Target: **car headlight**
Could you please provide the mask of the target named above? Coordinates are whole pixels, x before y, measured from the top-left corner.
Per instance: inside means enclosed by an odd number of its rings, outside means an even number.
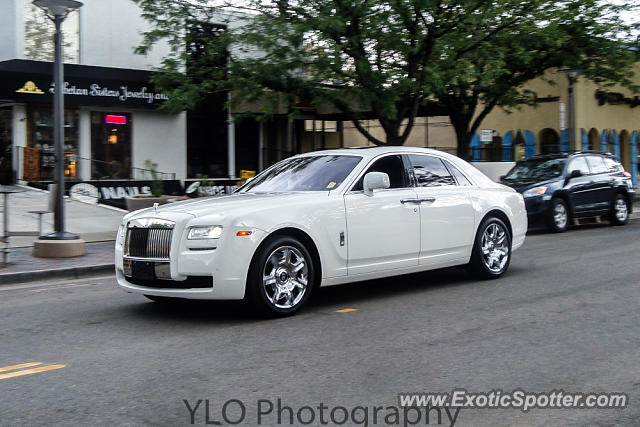
[[[117,235],[117,239],[118,243],[122,243],[124,240],[126,232],[126,223],[121,223],[118,229]]]
[[[188,238],[189,240],[210,239],[216,239],[220,238],[222,231],[222,226],[198,226],[189,228]]]
[[[546,192],[547,188],[546,186],[540,186],[542,187],[537,187],[527,190],[523,193],[523,197],[525,198],[538,196],[542,195]]]

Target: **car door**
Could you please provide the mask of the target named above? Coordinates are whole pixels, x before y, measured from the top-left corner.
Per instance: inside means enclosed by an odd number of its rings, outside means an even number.
[[[417,266],[420,247],[420,217],[416,193],[410,184],[402,155],[386,155],[377,159],[362,173],[354,186],[344,196],[347,224],[348,276],[413,267]],[[372,171],[388,173],[390,180],[390,188],[375,190],[372,196],[366,196],[362,190],[362,182],[365,174]]]
[[[594,189],[593,181],[587,161],[586,156],[578,156],[570,160],[566,172],[567,177],[575,170],[581,171],[582,176],[566,179],[566,184],[564,188],[567,193],[571,203],[571,209],[576,214],[587,211],[591,208],[591,194]]]
[[[587,158],[591,172],[591,185],[592,191],[589,192],[589,199],[588,203],[591,211],[604,211],[609,209],[612,198],[612,183],[613,179],[609,172],[602,156],[593,154],[595,155],[588,155]]]
[[[433,155],[411,154],[407,156],[411,165],[416,192],[420,203],[421,244],[419,259],[419,265],[432,266],[449,265],[459,261],[466,261],[469,257],[474,238],[475,226],[475,215],[468,190],[470,183],[459,170],[449,162]]]

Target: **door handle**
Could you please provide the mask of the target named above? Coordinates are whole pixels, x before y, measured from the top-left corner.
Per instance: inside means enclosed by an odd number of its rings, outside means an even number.
[[[418,199],[419,204],[420,203],[428,203],[435,202],[436,198],[434,197],[426,197],[428,198],[424,198]]]
[[[418,199],[403,199],[399,201],[403,204],[410,203],[420,204],[420,200]]]

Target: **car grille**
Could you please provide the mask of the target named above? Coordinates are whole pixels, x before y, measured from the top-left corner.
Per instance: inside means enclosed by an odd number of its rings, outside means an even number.
[[[173,228],[136,228],[128,228],[125,241],[124,252],[125,256],[135,258],[162,259],[168,260],[169,258]]]

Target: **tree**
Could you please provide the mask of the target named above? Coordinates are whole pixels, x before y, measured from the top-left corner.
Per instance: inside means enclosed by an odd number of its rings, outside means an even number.
[[[616,6],[593,0],[392,0],[381,2],[366,0],[248,0],[235,8],[250,12],[239,22],[235,13],[211,8],[211,2],[204,0],[135,0],[143,10],[143,16],[153,23],[153,29],[146,33],[138,52],[143,54],[164,37],[169,41],[171,53],[164,61],[155,80],[172,98],[165,108],[183,109],[204,93],[231,90],[235,101],[257,103],[267,113],[305,98],[315,106],[329,105],[339,110],[371,141],[379,145],[401,145],[406,141],[420,108],[436,102],[448,111],[458,136],[459,154],[465,158],[470,137],[487,114],[497,106],[511,108],[521,104],[535,104],[535,95],[522,88],[522,84],[543,74],[549,67],[578,66],[597,82],[614,81],[629,84],[631,56],[623,44],[630,28],[614,14],[632,6]],[[209,41],[205,49],[213,55],[227,54],[224,67],[193,61],[186,46],[190,23],[218,19],[222,16],[230,17],[225,34]],[[376,139],[359,122],[365,117],[378,119],[385,133],[385,140]],[[198,79],[183,72],[185,62],[198,69]]]

